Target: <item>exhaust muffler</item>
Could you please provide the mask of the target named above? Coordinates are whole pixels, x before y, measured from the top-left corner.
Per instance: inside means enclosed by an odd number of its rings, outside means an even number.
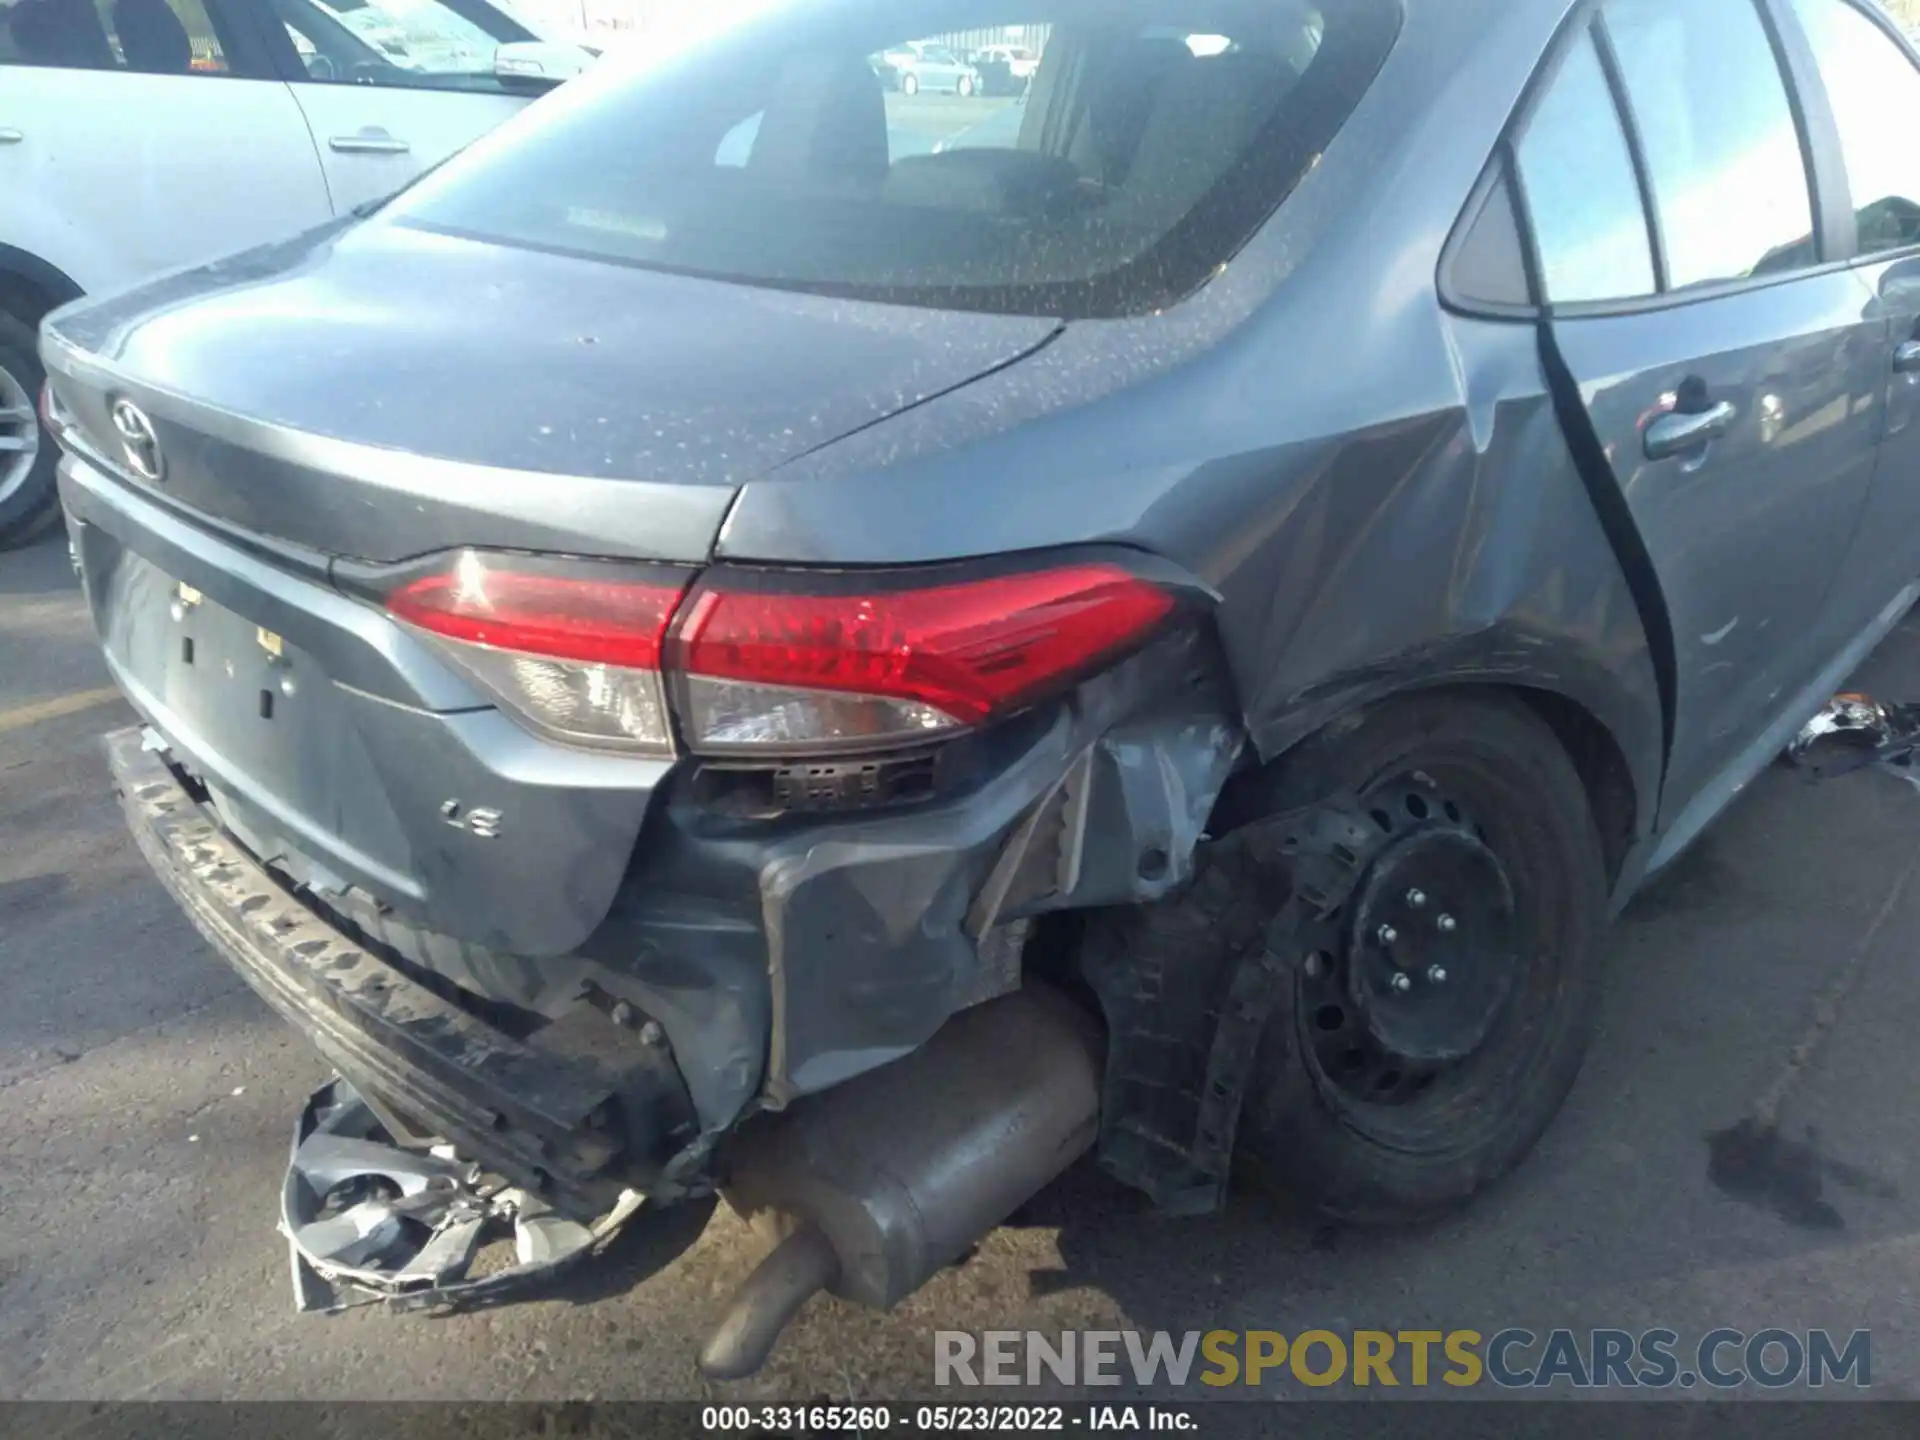
[[[957,1015],[920,1051],[810,1099],[742,1136],[722,1192],[730,1205],[776,1246],[740,1288],[700,1354],[700,1369],[711,1379],[741,1379],[760,1370],[785,1326],[812,1295],[823,1289],[872,1309],[890,1309],[998,1225],[1090,1148],[1096,1136],[1102,1067],[1099,1030],[1093,1018],[1051,988],[1031,987]]]

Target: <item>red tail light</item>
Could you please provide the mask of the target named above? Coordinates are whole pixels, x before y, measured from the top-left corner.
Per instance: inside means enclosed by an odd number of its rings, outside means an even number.
[[[467,552],[453,572],[426,576],[407,585],[388,599],[394,615],[449,639],[506,650],[648,670],[659,670],[662,641],[685,587],[586,576],[527,573],[503,567],[514,562]]]
[[[728,577],[696,589],[675,630],[675,664],[686,673],[684,721],[695,749],[883,741],[979,724],[1032,702],[1136,642],[1170,613],[1169,595],[1109,564],[1085,565],[922,588],[795,594],[790,581],[775,589],[741,589]]]
[[[1175,605],[1168,593],[1112,564],[1093,563],[934,585],[864,585],[797,574],[769,577],[713,570],[682,603],[683,584],[599,562],[552,562],[465,552],[452,570],[414,580],[388,597],[393,614],[446,640],[466,668],[538,728],[583,743],[668,751],[672,740],[660,671],[670,672],[684,735],[695,751],[725,753],[844,749],[894,745],[979,725],[1042,700],[1135,646],[1164,621]]]
[[[38,417],[42,425],[49,433],[57,436],[64,427],[57,410],[57,403],[50,379],[43,381],[38,399]]]
[[[659,674],[662,641],[685,588],[685,579],[636,578],[628,568],[600,562],[557,562],[465,551],[450,570],[419,577],[387,597],[392,614],[451,643],[452,655],[477,679],[537,729],[572,742],[665,754],[673,750],[672,731]]]

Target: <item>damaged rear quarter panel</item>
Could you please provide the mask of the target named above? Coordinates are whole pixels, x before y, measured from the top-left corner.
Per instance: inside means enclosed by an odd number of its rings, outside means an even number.
[[[1639,828],[1652,820],[1665,751],[1659,692],[1639,611],[1556,422],[1532,324],[1454,317],[1439,302],[1437,276],[1443,245],[1567,6],[1462,3],[1411,6],[1399,45],[1347,126],[1260,234],[1192,298],[1158,316],[1071,324],[1053,344],[1019,364],[790,464],[744,487],[719,538],[721,558],[800,564],[903,564],[1101,542],[1131,546],[1174,562],[1220,595],[1219,630],[1242,721],[1258,753],[1270,759],[1349,708],[1407,687],[1493,682],[1554,693],[1576,704],[1610,734],[1631,773]]]
[[[984,937],[992,928],[1053,910],[1156,899],[1186,880],[1193,847],[1243,741],[1196,651],[1211,642],[1189,630],[1172,634],[1032,720],[1009,756],[976,787],[910,811],[769,821],[720,821],[696,804],[669,803],[654,812],[615,910],[583,952],[613,977],[609,986],[663,1020],[705,1128],[722,1129],[756,1096],[776,1108],[899,1058],[925,1043],[955,1012],[1012,988],[1019,976],[999,975]]]
[[[1402,690],[1443,684],[1491,683],[1549,692],[1574,702],[1612,736],[1631,774],[1640,828],[1654,817],[1664,746],[1658,685],[1638,606],[1558,426],[1531,325],[1450,317],[1429,297],[1392,384],[1428,406],[1319,437],[1253,444],[1263,434],[1325,422],[1333,404],[1364,415],[1364,399],[1322,392],[1310,410],[1269,415],[1246,386],[1261,341],[1250,324],[1228,346],[1118,395],[964,446],[902,458],[883,493],[850,476],[841,484],[749,487],[722,541],[731,552],[789,546],[788,559],[861,563],[878,559],[867,545],[885,533],[912,534],[924,560],[954,558],[1011,531],[1023,549],[1094,540],[1127,544],[1174,561],[1219,595],[1218,628],[1241,719],[1258,754],[1271,759],[1347,710]],[[1082,331],[1031,363],[1061,363],[1102,343]],[[907,531],[888,512],[922,498],[939,512]],[[1287,353],[1261,372],[1284,391]],[[1152,415],[1183,415],[1188,429],[1154,424]],[[1211,435],[1220,454],[1192,459]]]

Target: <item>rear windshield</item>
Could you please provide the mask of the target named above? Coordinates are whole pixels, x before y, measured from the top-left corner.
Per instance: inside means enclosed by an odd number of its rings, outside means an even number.
[[[1191,292],[1245,243],[1332,139],[1378,70],[1399,26],[1398,0],[864,0],[798,0],[671,49],[610,59],[400,198],[386,213],[402,224],[604,261],[743,283],[906,304],[1079,318],[1147,313]],[[1011,44],[1040,57],[1017,76],[1005,59]]]

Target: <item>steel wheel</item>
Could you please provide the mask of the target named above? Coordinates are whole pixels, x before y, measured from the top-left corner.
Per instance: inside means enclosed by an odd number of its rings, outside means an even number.
[[[1436,785],[1401,776],[1365,798],[1381,847],[1349,905],[1341,947],[1309,956],[1297,976],[1302,1049],[1324,1098],[1361,1129],[1391,1133],[1394,1109],[1478,1088],[1475,1060],[1485,1054],[1505,1019],[1538,938],[1538,917],[1521,911],[1510,872],[1464,804]]]
[[[1518,1165],[1558,1110],[1578,1071],[1591,1032],[1607,893],[1603,849],[1578,775],[1553,732],[1523,704],[1492,692],[1429,692],[1383,704],[1305,744],[1289,758],[1272,810],[1279,814],[1328,794],[1359,797],[1349,857],[1352,886],[1311,930],[1311,948],[1296,957],[1264,1033],[1241,1121],[1239,1157],[1254,1177],[1329,1214],[1357,1221],[1406,1221],[1459,1204]]]

